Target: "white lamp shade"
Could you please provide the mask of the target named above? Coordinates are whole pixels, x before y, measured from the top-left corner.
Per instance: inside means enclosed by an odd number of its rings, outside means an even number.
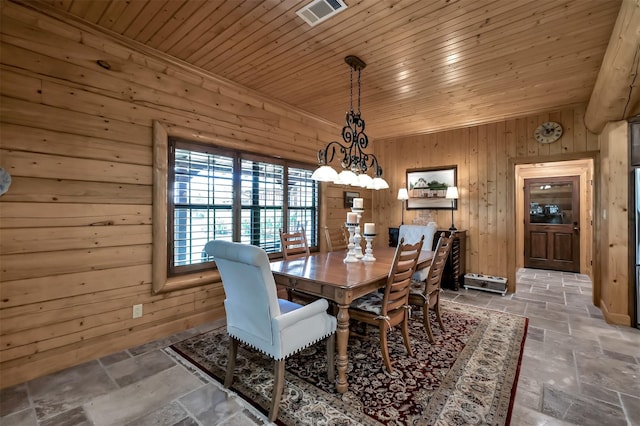
[[[335,181],[338,177],[338,173],[331,167],[326,165],[323,165],[314,171],[311,177],[312,181],[313,180],[324,182],[331,182]]]
[[[373,189],[377,190],[384,189],[388,189],[389,187],[388,183],[382,178],[381,177],[377,177],[372,179],[372,183]]]
[[[353,182],[357,182],[357,175],[353,172],[349,170],[342,170],[336,177],[333,182],[336,184],[347,185],[353,185]]]
[[[451,186],[453,187],[448,187],[446,193],[445,198],[448,199],[457,199],[459,198],[458,189],[456,186]]]
[[[398,191],[397,199],[400,200],[407,200],[409,199],[408,192],[406,188],[400,188]]]
[[[373,182],[373,180],[369,175],[365,174],[359,174],[358,176],[356,185],[364,188],[368,188]]]

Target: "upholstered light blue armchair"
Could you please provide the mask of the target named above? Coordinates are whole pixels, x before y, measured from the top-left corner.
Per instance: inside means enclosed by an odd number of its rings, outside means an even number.
[[[324,299],[319,299],[307,305],[300,305],[277,297],[276,285],[270,269],[268,257],[264,250],[256,246],[222,241],[211,241],[205,245],[206,254],[213,256],[221,276],[226,296],[225,305],[227,324],[227,332],[230,337],[229,356],[224,386],[228,387],[232,384],[238,343],[241,342],[267,355],[275,361],[275,375],[273,395],[269,413],[269,421],[276,420],[284,384],[285,359],[299,351],[327,337],[327,369],[330,382],[334,381],[334,362],[336,318],[327,314],[328,302]]]

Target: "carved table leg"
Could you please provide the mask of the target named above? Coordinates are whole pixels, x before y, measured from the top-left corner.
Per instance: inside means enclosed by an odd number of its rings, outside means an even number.
[[[348,311],[349,305],[339,304],[339,309],[337,317],[337,328],[336,332],[337,338],[337,356],[336,361],[338,376],[336,383],[336,388],[339,393],[343,393],[347,391],[348,385],[346,374],[348,363],[348,355],[347,350],[349,335],[349,315]]]

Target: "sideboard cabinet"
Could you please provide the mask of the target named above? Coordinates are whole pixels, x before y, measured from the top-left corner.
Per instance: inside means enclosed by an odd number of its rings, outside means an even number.
[[[457,230],[454,235],[451,251],[443,274],[442,283],[442,287],[452,289],[456,291],[459,290],[460,286],[464,281],[464,276],[466,272],[466,230]],[[443,233],[450,234],[449,230],[442,229],[437,231],[434,237],[434,249],[441,234]]]

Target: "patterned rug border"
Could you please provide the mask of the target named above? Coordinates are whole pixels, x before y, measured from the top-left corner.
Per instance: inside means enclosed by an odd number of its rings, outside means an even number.
[[[457,424],[483,424],[504,425],[510,423],[528,326],[528,318],[514,314],[482,307],[444,300],[442,304],[443,312],[468,314],[478,318],[479,322],[440,385],[430,397],[422,419],[417,424],[440,425]],[[360,400],[348,392],[344,394],[331,394],[286,371],[286,387],[289,396],[300,396],[315,390],[319,396],[317,404],[324,404],[322,409],[340,420],[344,424],[383,425],[360,411],[354,414],[354,408],[358,409]],[[212,368],[191,357],[177,346],[188,341],[196,340],[208,334],[218,333],[225,328],[219,327],[170,346],[173,352],[221,386],[225,376],[217,377]],[[265,415],[269,396],[248,388],[246,393],[237,378],[231,388],[246,403]],[[284,392],[280,414],[276,423],[280,425],[299,424],[300,419],[286,414],[287,392]],[[498,369],[504,374],[504,380],[498,383],[491,375]],[[509,350],[502,354],[498,350],[506,344]],[[476,366],[475,370],[469,367],[473,362]],[[512,356],[517,349],[518,356]],[[501,362],[505,363],[504,368],[500,367]],[[464,414],[459,407],[465,407]],[[295,412],[297,407],[290,407]]]
[[[469,419],[461,419],[456,416],[456,410],[452,402],[459,404],[472,402],[469,400],[465,401],[451,395],[465,386],[466,381],[482,379],[473,375],[464,375],[465,367],[469,364],[471,355],[479,358],[481,354],[498,355],[496,351],[491,350],[493,339],[487,339],[487,332],[489,327],[498,327],[500,323],[495,323],[490,316],[486,329],[480,334],[480,326],[471,339],[478,339],[479,342],[469,341],[452,367],[450,372],[430,402],[426,411],[429,413],[433,413],[426,424],[441,424],[442,412],[438,413],[434,410],[441,407],[443,411],[455,414],[449,417],[450,423],[443,424],[469,424]],[[518,358],[510,357],[507,369],[513,379],[511,388],[501,391],[502,397],[497,400],[499,407],[493,412],[506,413],[504,417],[477,419],[477,424],[508,425],[510,423],[527,333],[529,321],[527,317],[494,309],[445,300],[441,300],[443,310],[459,310],[471,308],[484,313],[500,316],[512,317],[524,322],[523,327],[518,329],[513,336],[513,343],[520,341],[518,347],[519,353]],[[479,347],[474,347],[472,343],[477,343]],[[448,399],[447,404],[442,399]],[[479,352],[480,347],[485,349]],[[505,410],[504,403],[508,404]]]

